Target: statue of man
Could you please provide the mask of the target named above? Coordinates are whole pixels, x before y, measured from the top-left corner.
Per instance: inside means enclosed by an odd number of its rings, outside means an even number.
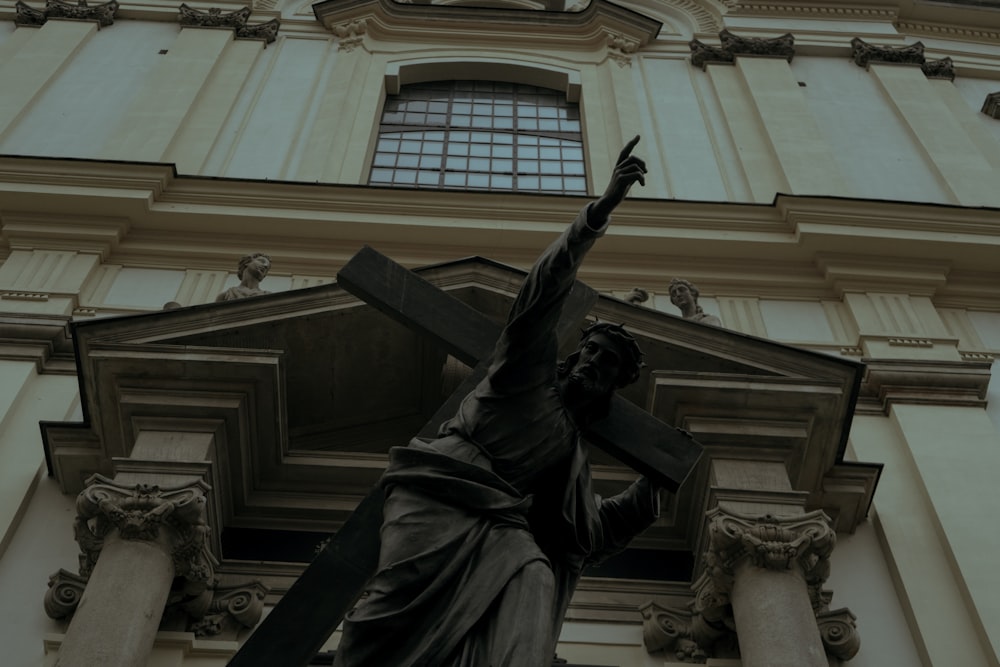
[[[659,513],[659,489],[643,477],[617,496],[603,500],[594,494],[581,428],[606,414],[614,389],[637,381],[642,363],[637,342],[621,326],[600,322],[585,330],[578,350],[557,364],[556,323],[585,254],[608,227],[610,215],[636,181],[644,185],[645,163],[630,153],[640,138],[636,137],[622,150],[606,193],[585,208],[562,235],[541,255],[523,284],[499,340],[486,378],[464,399],[456,415],[442,425],[435,440],[413,439],[408,447],[393,447],[382,484],[386,491],[378,569],[366,588],[367,597],[347,616],[335,663],[336,667],[541,667],[550,665],[564,615],[577,582],[586,564],[625,548],[631,538],[649,526]]]
[[[715,326],[722,327],[719,317],[705,313],[697,301],[699,294],[697,287],[685,279],[673,278],[669,284],[670,302],[681,310],[683,318]]]
[[[237,274],[241,283],[224,291],[216,297],[216,302],[234,300],[267,294],[271,293],[259,288],[259,284],[267,275],[271,266],[271,261],[269,256],[263,253],[258,252],[243,256],[239,261]]]

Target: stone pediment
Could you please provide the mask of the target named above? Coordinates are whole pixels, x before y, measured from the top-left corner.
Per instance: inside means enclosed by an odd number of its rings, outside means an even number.
[[[384,316],[334,284],[241,300],[74,324],[74,333],[85,422],[42,424],[50,470],[68,494],[78,492],[89,475],[131,471],[152,472],[164,463],[142,462],[132,452],[141,431],[205,432],[215,438],[212,461],[170,461],[170,467],[201,477],[213,487],[210,523],[235,536],[247,531],[300,531],[305,541],[336,530],[380,476],[389,447],[407,443],[455,386],[463,368],[432,342]],[[710,451],[734,457],[785,461],[796,492],[808,494],[810,504],[839,517],[839,526],[850,531],[866,510],[880,468],[843,463],[843,454],[863,365],[692,322],[602,295],[590,316],[625,324],[640,339],[648,364],[639,382],[622,394],[664,421],[690,430]],[[422,268],[420,275],[501,323],[525,273],[478,257]],[[637,547],[689,555],[676,576],[683,580],[698,549],[700,518],[712,490],[704,461]],[[613,493],[634,478],[633,472],[594,448],[594,476],[600,493]],[[217,556],[226,559],[225,537],[216,537]],[[281,560],[281,554],[257,555],[253,560]]]

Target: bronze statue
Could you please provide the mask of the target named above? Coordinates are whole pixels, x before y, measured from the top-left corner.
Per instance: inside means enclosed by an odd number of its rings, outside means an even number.
[[[681,310],[683,318],[715,326],[722,326],[719,318],[713,315],[705,313],[702,308],[697,302],[699,294],[697,287],[685,279],[673,278],[669,284],[670,302]]]
[[[645,163],[630,153],[640,139],[636,137],[622,150],[607,191],[582,211],[564,233],[540,257],[525,280],[498,341],[487,377],[464,399],[456,415],[442,425],[435,440],[414,438],[408,447],[393,447],[382,484],[386,489],[378,570],[366,587],[367,597],[347,615],[335,663],[336,667],[485,667],[538,667],[551,664],[559,631],[571,596],[585,565],[624,548],[632,537],[653,523],[659,511],[659,489],[643,476],[618,496],[602,500],[594,494],[581,428],[604,415],[614,390],[638,379],[642,355],[635,340],[619,325],[598,323],[585,330],[578,350],[558,364],[555,326],[585,254],[606,229],[609,216],[636,181],[644,185]]]
[[[263,253],[258,252],[243,256],[239,261],[237,274],[241,283],[224,291],[216,297],[216,302],[228,301],[267,294],[271,293],[259,288],[259,284],[267,275],[271,266],[271,261],[269,256]]]

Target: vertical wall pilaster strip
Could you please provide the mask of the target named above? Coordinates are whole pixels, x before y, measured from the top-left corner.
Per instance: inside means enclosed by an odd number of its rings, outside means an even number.
[[[257,40],[234,40],[227,45],[221,55],[218,65],[213,69],[204,86],[204,92],[197,97],[192,106],[186,123],[181,126],[163,156],[163,161],[175,163],[180,174],[200,174],[204,164],[256,60],[264,48],[264,43]]]
[[[766,138],[767,132],[754,106],[753,100],[740,73],[731,65],[707,64],[706,70],[718,95],[725,119],[737,150],[737,155],[751,190],[753,202],[770,203],[777,192],[789,192],[790,188],[782,173],[780,165],[772,147]]]
[[[98,31],[97,22],[85,21],[49,20],[31,38],[25,38],[12,58],[0,62],[0,124],[0,140],[4,137],[22,115],[28,112],[33,102],[89,38]],[[17,28],[16,34],[28,28]]]
[[[895,65],[872,63],[868,69],[894,107],[901,120],[907,124],[949,193],[953,196],[955,202],[966,206],[1000,206],[1000,180],[967,133],[960,119],[956,118],[918,66],[914,65]]]
[[[101,152],[104,158],[143,161],[161,161],[172,141],[191,111],[206,82],[217,65],[222,52],[233,39],[233,31],[229,29],[182,28],[178,36],[156,68],[151,73],[142,89],[137,93],[124,117],[125,133],[112,138]]]
[[[971,108],[952,81],[941,79],[927,81],[937,93],[943,102],[965,130],[973,144],[978,148],[980,153],[993,169],[1000,172],[1000,143],[985,124],[995,121],[979,111]]]
[[[767,336],[767,330],[760,309],[758,299],[754,298],[724,297],[719,296],[717,300],[723,325],[727,328],[749,334],[763,337]]]
[[[183,281],[178,291],[176,299],[180,304],[187,306],[213,302],[218,294],[224,290],[224,286],[229,274],[225,271],[199,270],[187,270]]]
[[[385,90],[383,77],[384,67],[373,66],[375,57],[360,48],[348,53],[340,53],[330,81],[324,105],[328,104],[335,119],[335,125],[330,138],[329,149],[322,157],[322,167],[318,180],[331,183],[363,183],[368,180],[363,168],[368,164],[365,159],[372,132],[377,132]],[[363,121],[363,131],[360,137],[352,137],[358,120]],[[352,152],[358,143],[362,144],[359,155]],[[310,155],[304,155],[301,171]],[[340,66],[342,60],[347,62],[344,67]],[[381,65],[385,59],[379,58]],[[351,166],[344,164],[353,161]]]
[[[610,178],[614,168],[614,163],[621,146],[611,144],[607,131],[610,126],[606,108],[606,95],[609,91],[610,81],[604,76],[600,67],[594,66],[581,67],[581,97],[579,102],[584,135],[587,139],[588,173],[589,184],[592,192],[600,193]],[[621,131],[616,129],[615,134]],[[641,154],[641,149],[636,152]]]
[[[736,57],[736,66],[746,84],[786,180],[793,194],[848,194],[847,187],[833,155],[833,151],[823,135],[793,74],[788,61],[783,58]]]
[[[338,125],[346,114],[341,110],[349,97],[351,81],[361,61],[370,58],[366,51],[360,50],[350,52],[338,51],[335,42],[331,41],[328,57],[335,60],[323,87],[315,120],[310,133],[311,138],[304,148],[301,159],[295,174],[295,179],[301,181],[317,181],[322,180],[327,160],[331,153]]]

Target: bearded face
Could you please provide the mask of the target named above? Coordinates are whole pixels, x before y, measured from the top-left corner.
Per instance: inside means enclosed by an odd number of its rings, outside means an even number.
[[[595,333],[587,338],[581,346],[577,360],[566,376],[565,387],[568,397],[572,400],[590,400],[606,396],[612,392],[618,381],[622,364],[621,355],[617,345],[612,338],[602,333]]]

